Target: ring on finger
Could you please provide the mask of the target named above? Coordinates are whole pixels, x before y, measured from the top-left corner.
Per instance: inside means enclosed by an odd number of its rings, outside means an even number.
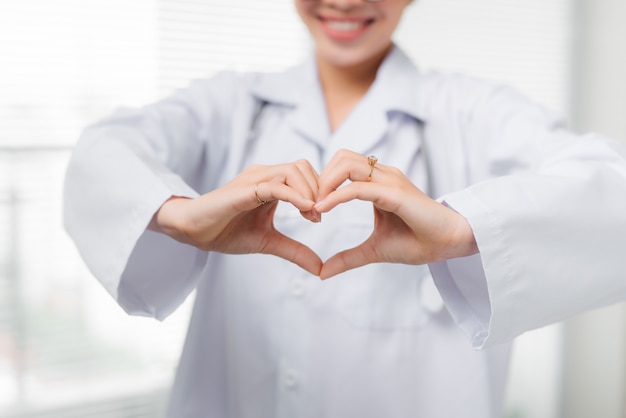
[[[367,181],[370,182],[372,178],[372,174],[375,166],[378,160],[379,159],[375,156],[371,155],[367,157],[368,166],[369,164],[370,168],[370,171],[368,177],[367,176]]]
[[[258,184],[255,184],[254,191],[256,199],[260,205],[264,205],[268,203],[268,201],[266,200],[261,199],[258,193]]]

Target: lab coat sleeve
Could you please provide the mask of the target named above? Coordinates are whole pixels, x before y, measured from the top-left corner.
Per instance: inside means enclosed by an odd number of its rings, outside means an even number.
[[[461,143],[468,165],[468,171],[475,181],[469,188],[442,196],[441,200],[464,216],[472,227],[480,253],[470,257],[453,259],[430,266],[437,285],[452,315],[471,338],[474,348],[482,348],[510,340],[523,332],[554,323],[582,312],[626,299],[626,145],[595,134],[576,135],[565,130],[550,114],[507,88],[493,88],[478,100],[459,109],[462,135]]]
[[[127,312],[162,319],[172,312],[188,295],[195,286],[207,255],[193,247],[179,243],[163,235],[145,230],[156,210],[171,196],[196,197],[207,184],[207,180],[215,177],[227,148],[228,122],[232,110],[236,76],[225,74],[210,80],[200,81],[164,100],[140,109],[120,110],[110,117],[86,129],[75,148],[67,170],[64,192],[64,221],[66,229],[75,242],[88,267]]]

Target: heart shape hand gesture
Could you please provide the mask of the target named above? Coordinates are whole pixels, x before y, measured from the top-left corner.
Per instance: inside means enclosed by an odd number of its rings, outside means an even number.
[[[226,185],[195,199],[172,197],[155,214],[150,228],[207,251],[215,251],[232,254],[257,253],[272,254],[291,261],[313,274],[325,279],[347,270],[371,263],[383,262],[413,264],[424,264],[477,253],[477,247],[471,228],[463,216],[426,196],[397,168],[385,166],[354,152],[341,149],[319,175],[306,160],[272,166],[251,166]],[[372,202],[375,216],[372,234],[360,245],[340,252],[323,262],[315,252],[305,245],[282,234],[274,228],[273,217],[278,201],[288,202],[297,208],[305,219],[319,223],[322,214],[354,199]]]

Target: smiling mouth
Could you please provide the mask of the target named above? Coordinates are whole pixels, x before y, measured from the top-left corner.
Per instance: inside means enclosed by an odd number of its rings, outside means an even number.
[[[357,31],[369,25],[373,20],[363,21],[352,21],[330,20],[324,20],[323,22],[331,29],[342,32],[350,32]]]
[[[320,21],[325,32],[332,38],[339,41],[348,41],[353,40],[361,36],[374,21],[374,19],[339,19],[319,18]]]

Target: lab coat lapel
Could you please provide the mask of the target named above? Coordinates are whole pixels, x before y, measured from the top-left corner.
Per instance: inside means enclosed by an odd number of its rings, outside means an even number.
[[[389,124],[394,112],[403,113],[417,120],[425,121],[418,100],[420,79],[417,70],[400,49],[395,46],[385,59],[379,70],[375,81],[365,96],[334,134],[331,140],[326,155],[328,160],[338,150],[344,148],[364,154],[369,154],[384,139],[389,129]]]
[[[294,131],[308,140],[317,144],[327,160],[339,149],[344,148],[365,154],[383,140],[388,129],[390,115],[394,112],[404,113],[418,120],[424,121],[424,100],[419,98],[420,88],[420,75],[406,55],[399,48],[394,47],[385,59],[372,86],[365,96],[339,128],[331,135],[324,101],[314,58],[310,58],[302,64],[283,73],[261,75],[252,88],[252,94],[261,100],[272,103],[293,107],[292,123]]]
[[[388,126],[388,122],[386,113],[377,99],[375,92],[371,89],[333,134],[328,144],[325,154],[326,163],[339,149],[348,149],[355,152],[366,154],[379,142],[383,139]]]
[[[252,93],[260,99],[270,103],[286,105],[293,108],[293,113],[291,117],[291,123],[295,132],[308,140],[317,144],[320,148],[324,148],[330,135],[329,125],[314,58],[312,56],[302,64],[286,71],[286,73],[266,75],[252,88]]]
[[[371,90],[382,108],[388,114],[395,112],[399,112],[408,115],[417,120],[426,121],[426,114],[424,106],[427,105],[424,94],[424,81],[423,77],[411,61],[398,47],[394,47],[390,52],[381,66],[378,73],[377,78]]]
[[[315,143],[322,149],[326,147],[330,134],[330,130],[324,101],[319,83],[316,81],[303,89],[301,101],[295,110],[292,120],[294,130],[305,137],[306,139]]]

